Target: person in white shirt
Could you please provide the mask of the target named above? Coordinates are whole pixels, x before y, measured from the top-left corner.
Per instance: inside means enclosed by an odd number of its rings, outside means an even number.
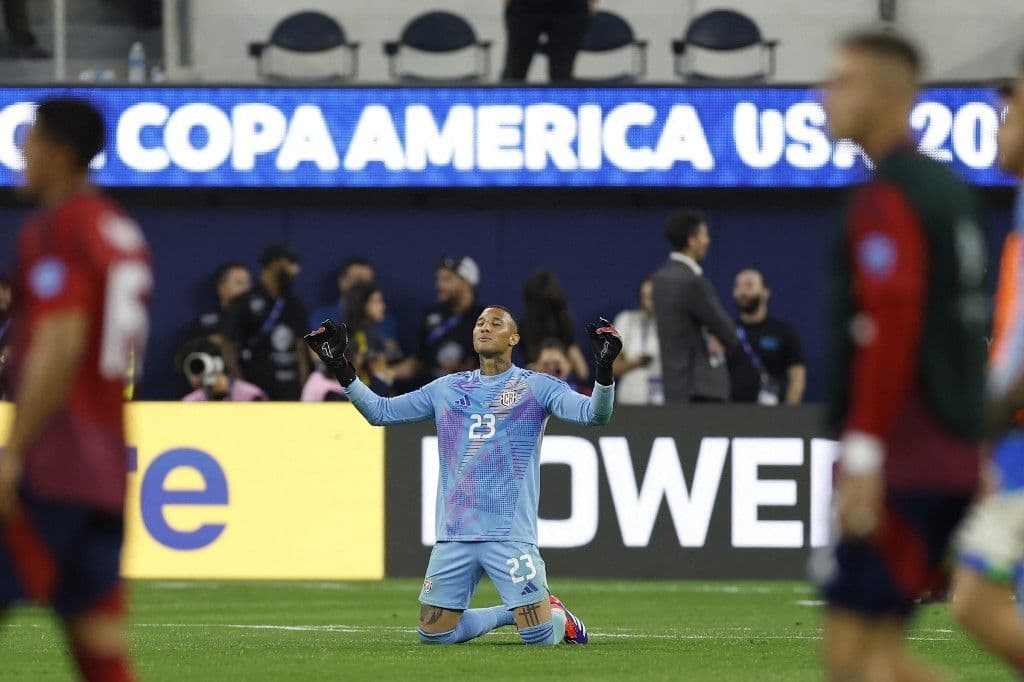
[[[638,294],[638,309],[624,310],[617,315],[613,323],[623,339],[623,351],[616,359],[613,369],[617,384],[617,398],[620,405],[659,405],[665,403],[662,385],[660,351],[654,309],[652,280],[648,277],[641,283]]]

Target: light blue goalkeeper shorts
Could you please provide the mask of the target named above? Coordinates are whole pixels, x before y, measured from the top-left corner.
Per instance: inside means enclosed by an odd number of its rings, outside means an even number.
[[[528,543],[500,541],[481,541],[477,542],[437,542],[433,548],[419,599],[421,604],[453,610],[466,610],[481,578],[486,573],[497,589],[505,606],[512,609],[535,603],[547,598],[548,593],[545,564],[536,546]]]

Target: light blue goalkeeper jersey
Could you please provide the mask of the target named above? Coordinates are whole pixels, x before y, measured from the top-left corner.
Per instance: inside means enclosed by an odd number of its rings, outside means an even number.
[[[609,422],[613,408],[614,387],[596,384],[592,398],[573,391],[566,383],[548,375],[513,367],[498,376],[482,376],[479,371],[464,372],[442,377],[416,391],[394,398],[381,398],[356,379],[346,391],[353,405],[372,425],[391,425],[435,419],[440,459],[437,501],[436,537],[438,541],[475,541],[508,540],[536,544],[540,477],[540,447],[547,420],[551,415],[574,423],[600,425]]]

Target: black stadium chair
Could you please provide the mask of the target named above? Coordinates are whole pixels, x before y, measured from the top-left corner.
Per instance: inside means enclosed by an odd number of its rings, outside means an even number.
[[[587,30],[580,48],[581,52],[604,53],[626,48],[632,48],[632,61],[630,71],[597,78],[576,78],[577,81],[595,83],[627,83],[636,81],[646,74],[647,61],[646,57],[647,41],[637,40],[632,27],[622,16],[608,11],[596,11],[590,15]],[[544,53],[544,45],[539,50]]]
[[[434,11],[421,14],[406,25],[397,41],[389,41],[384,44],[384,51],[388,58],[389,75],[396,80],[406,82],[479,82],[489,75],[491,41],[479,41],[473,28],[465,18],[449,12]],[[400,64],[400,53],[406,48],[430,54],[446,54],[470,48],[474,50],[475,68],[470,72],[449,77],[439,77],[418,73],[403,71]]]
[[[779,40],[765,40],[757,24],[747,15],[731,10],[714,10],[698,16],[692,20],[687,29],[684,39],[672,41],[672,50],[675,57],[675,73],[688,82],[762,82],[773,76],[775,69],[775,51]],[[732,52],[756,47],[767,55],[767,66],[760,71],[740,76],[717,76],[696,71],[690,63],[690,46],[720,52]]]
[[[340,23],[328,15],[314,11],[304,11],[287,16],[277,24],[267,42],[254,42],[249,44],[249,55],[257,60],[257,68],[261,77],[278,80],[318,82],[343,82],[355,79],[358,69],[358,42],[349,42]],[[341,70],[313,75],[304,70],[300,73],[283,73],[274,70],[271,57],[275,51],[303,55],[321,54],[331,50],[344,50],[349,56],[347,67]]]

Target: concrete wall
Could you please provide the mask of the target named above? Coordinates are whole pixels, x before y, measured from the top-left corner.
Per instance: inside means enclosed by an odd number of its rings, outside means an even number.
[[[395,38],[408,19],[427,9],[447,9],[467,16],[482,38],[494,40],[493,79],[500,73],[503,51],[502,0],[375,0],[369,3],[340,0],[192,0],[188,11],[196,77],[206,81],[253,81],[257,75],[245,48],[249,41],[265,39],[276,22],[290,12],[314,7],[338,18],[354,40],[362,41],[360,81],[387,81],[386,62],[380,46],[383,41]],[[780,39],[777,81],[806,82],[822,78],[828,47],[837,34],[877,19],[877,2],[871,0],[622,0],[599,0],[598,6],[624,15],[631,21],[639,37],[650,41],[648,81],[674,81],[669,43],[680,36],[691,17],[722,5],[737,8],[755,18],[767,37]],[[897,0],[897,26],[920,42],[930,62],[930,79],[979,79],[1005,75],[1013,70],[1017,55],[1024,46],[1024,3],[1019,0],[984,0],[972,3],[959,0]],[[587,56],[580,63],[578,75],[598,74],[609,62],[624,64],[628,56]],[[544,63],[538,58],[531,69],[531,80],[543,81]]]

